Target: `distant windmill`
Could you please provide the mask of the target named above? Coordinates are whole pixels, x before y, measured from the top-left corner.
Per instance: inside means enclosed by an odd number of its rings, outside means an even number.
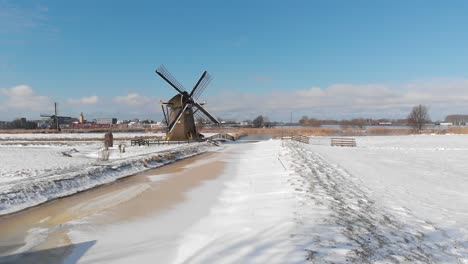
[[[218,120],[210,114],[207,110],[203,108],[203,103],[196,102],[211,80],[211,76],[205,70],[189,94],[184,87],[170,74],[164,66],[160,66],[155,72],[179,93],[173,97],[167,102],[162,102],[162,108],[167,127],[167,140],[176,140],[199,139],[200,135],[196,130],[194,115],[199,111],[215,124],[219,124]]]
[[[41,114],[40,116],[43,117],[50,118],[51,125],[51,129],[56,129],[57,131],[61,131],[59,123],[59,118],[62,119],[71,119],[71,117],[59,116],[57,114],[57,104],[55,101],[54,106],[54,115]]]

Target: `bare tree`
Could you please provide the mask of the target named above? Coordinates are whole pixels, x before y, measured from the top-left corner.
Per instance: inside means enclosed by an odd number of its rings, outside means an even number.
[[[253,127],[258,128],[260,128],[264,126],[265,118],[261,115],[260,115],[254,119],[253,122]]]
[[[321,125],[321,121],[317,119],[313,118],[309,118],[308,116],[302,116],[300,120],[299,119],[299,124],[302,126],[317,126],[317,127]]]
[[[430,118],[428,112],[428,108],[423,105],[419,105],[414,107],[413,108],[411,112],[407,117],[409,125],[410,125],[416,130],[420,133],[422,128],[425,123],[430,122]]]

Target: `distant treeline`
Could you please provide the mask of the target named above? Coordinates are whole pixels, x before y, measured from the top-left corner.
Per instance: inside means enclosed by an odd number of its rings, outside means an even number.
[[[0,122],[0,129],[36,129],[38,126],[36,122],[28,121],[24,118],[19,118],[21,119],[16,119],[10,122]]]
[[[347,120],[334,120],[322,119],[310,118],[307,116],[303,116],[299,121],[300,126],[311,126],[332,125],[349,126],[358,127],[362,127],[372,125],[408,125],[408,119],[372,119],[358,118]]]

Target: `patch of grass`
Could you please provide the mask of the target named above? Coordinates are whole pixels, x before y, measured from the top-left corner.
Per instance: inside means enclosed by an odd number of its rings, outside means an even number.
[[[383,127],[379,127],[377,128],[370,128],[367,130],[367,134],[372,135],[408,135],[413,133],[413,130],[410,128],[399,128]]]
[[[452,128],[448,128],[447,131],[448,133],[457,134],[468,134],[468,127],[450,127]]]

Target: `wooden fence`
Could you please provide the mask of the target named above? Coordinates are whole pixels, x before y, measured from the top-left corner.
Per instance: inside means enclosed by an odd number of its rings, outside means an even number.
[[[331,138],[331,146],[335,146],[352,147],[356,147],[356,140],[353,138],[346,138],[342,137],[340,138]]]
[[[145,146],[155,145],[176,144],[187,144],[207,141],[208,142],[214,142],[218,140],[230,140],[234,141],[235,139],[232,135],[225,133],[220,133],[209,137],[207,137],[203,139],[196,139],[179,141],[165,140],[151,140],[140,138],[136,138],[131,140],[131,145],[134,146]]]
[[[283,140],[288,139],[303,143],[308,144],[309,144],[309,137],[301,135],[283,135],[285,136],[281,136],[282,141]]]
[[[291,138],[292,140],[307,144],[309,144],[309,137],[301,135],[292,135]]]
[[[145,146],[156,145],[175,144],[186,144],[195,143],[203,141],[204,140],[190,140],[178,141],[160,140],[156,140],[138,139],[134,139],[132,140],[131,141],[131,145]]]

